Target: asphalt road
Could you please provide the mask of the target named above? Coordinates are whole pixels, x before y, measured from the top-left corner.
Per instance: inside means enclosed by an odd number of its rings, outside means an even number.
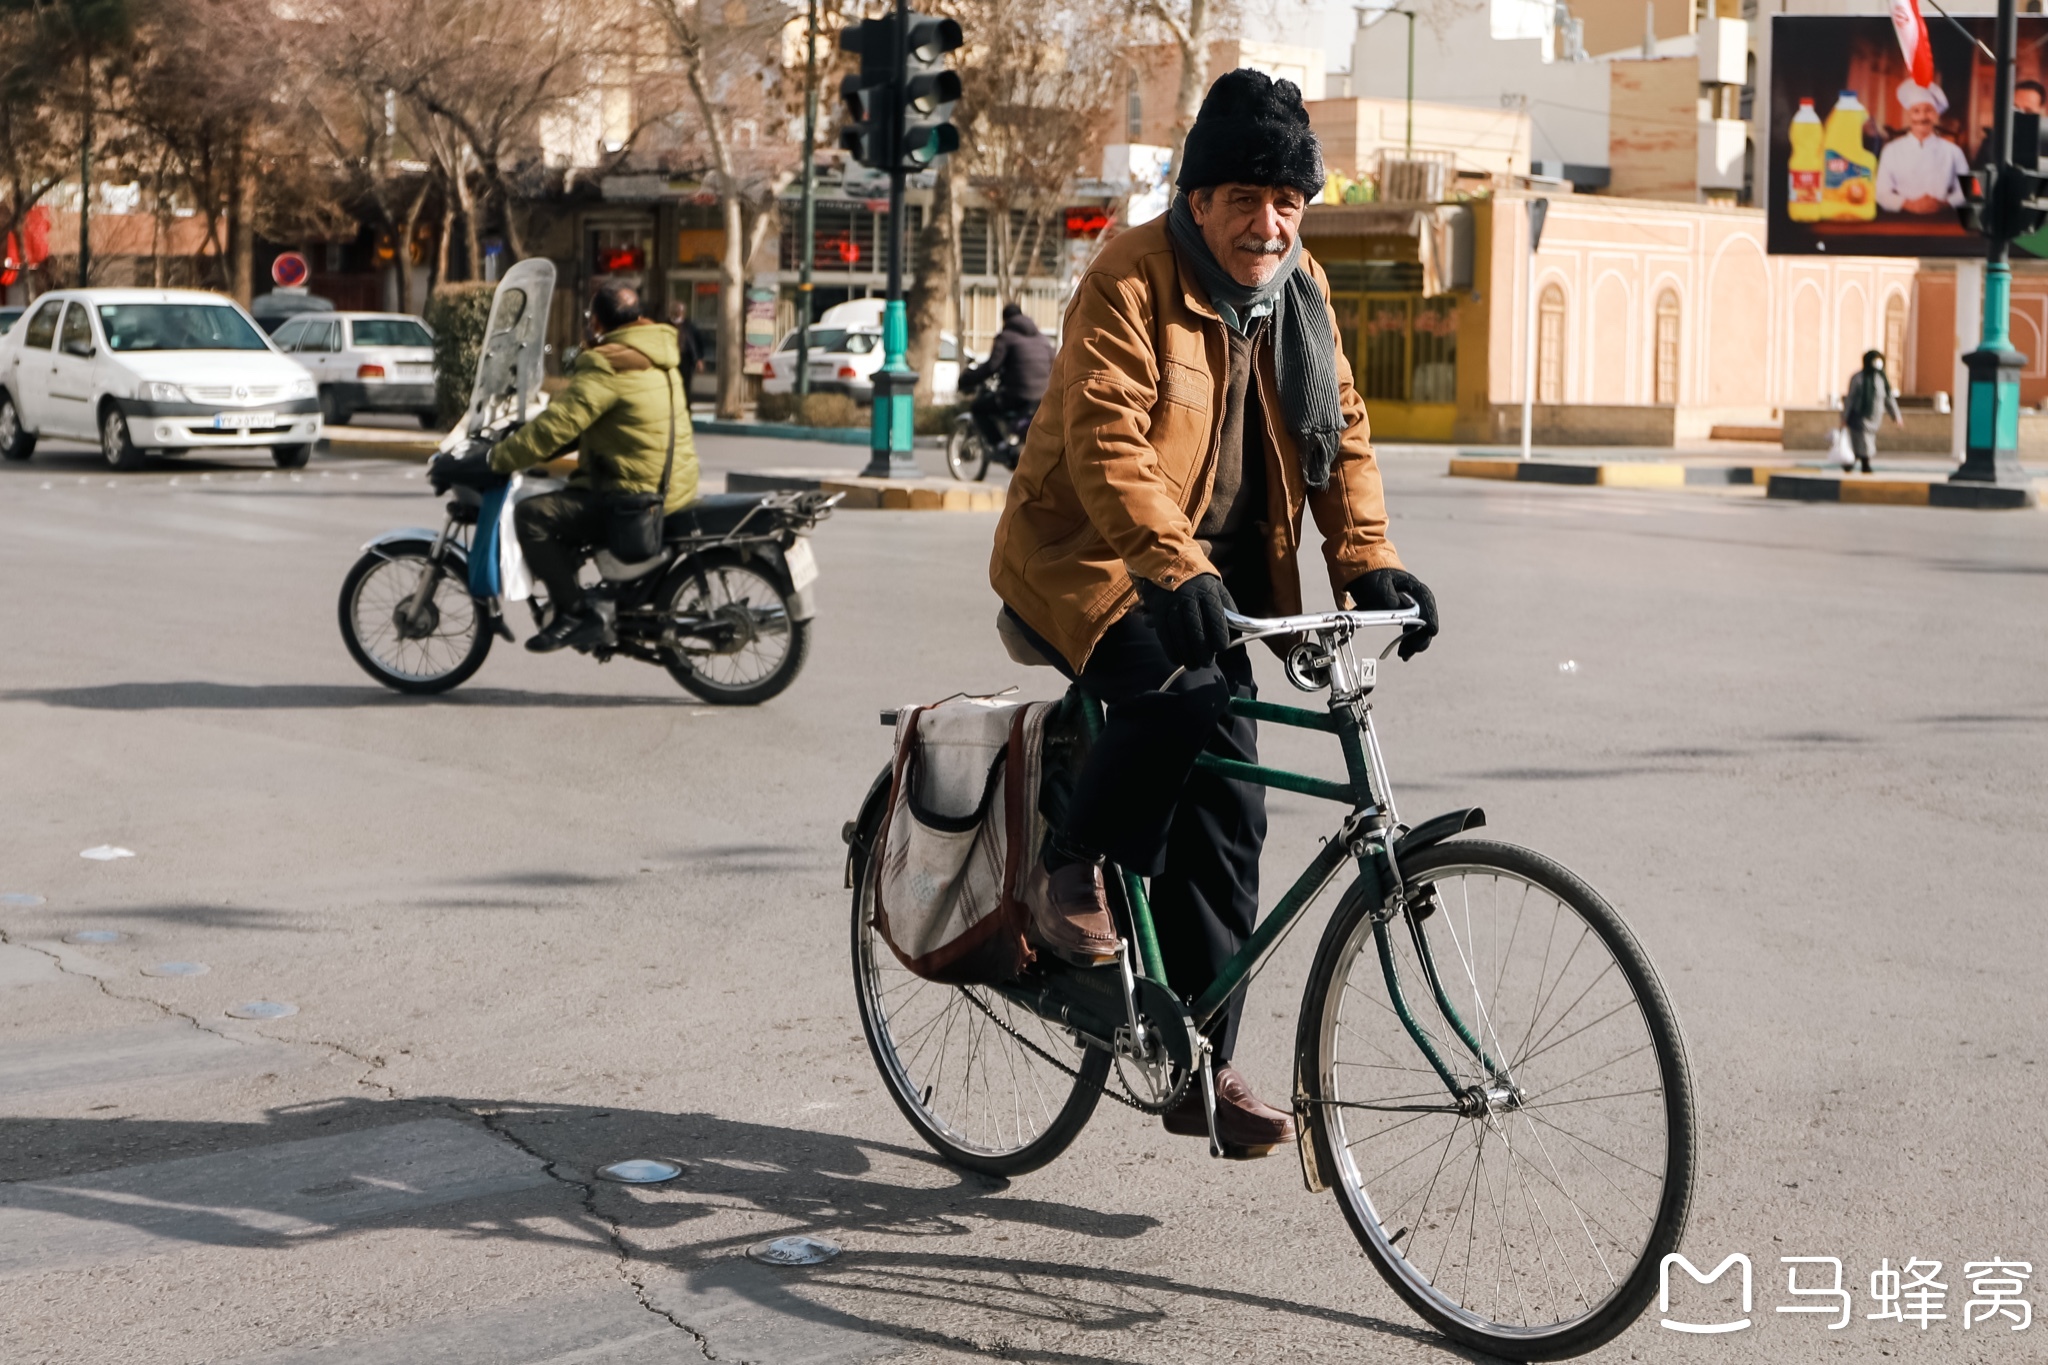
[[[941,1167],[918,1144],[880,1087],[854,1014],[839,830],[887,752],[880,707],[1010,684],[1049,696],[1050,675],[1010,665],[996,642],[984,571],[990,514],[844,513],[816,536],[822,612],[810,666],[790,692],[757,711],[703,707],[649,667],[498,649],[472,683],[440,701],[391,696],[355,670],[335,629],[336,588],[369,534],[436,516],[415,471],[398,463],[322,461],[298,477],[232,461],[112,479],[84,450],[0,468],[0,1355],[10,1362],[465,1362],[1420,1361],[1455,1357],[1370,1272],[1329,1197],[1305,1194],[1292,1158],[1229,1165],[1111,1105],[1049,1169],[1007,1184]],[[1482,803],[1494,834],[1551,852],[1606,891],[1659,963],[1689,1037],[1703,1122],[1702,1173],[1686,1253],[1704,1269],[1739,1251],[1755,1264],[1753,1327],[1722,1338],[1666,1332],[1652,1312],[1599,1358],[1655,1360],[2036,1360],[2047,1324],[1962,1323],[1965,1261],[2021,1259],[2048,1277],[2043,1125],[2044,642],[2039,603],[2048,557],[2039,515],[1769,504],[1750,498],[1448,481],[1439,458],[1399,458],[1388,471],[1396,543],[1441,599],[1446,634],[1421,660],[1386,667],[1377,709],[1405,815]],[[1240,1062],[1267,1093],[1282,1094],[1310,932],[1256,985]],[[1865,1319],[1869,1273],[1917,1257],[1944,1262],[1948,1317],[1924,1329]],[[1779,1314],[1790,1255],[1841,1257],[1855,1320]],[[737,1252],[790,1231],[833,1237],[846,1254],[818,1270],[769,1270]],[[1307,801],[1276,797],[1269,867],[1292,871],[1326,831]],[[707,465],[825,463],[846,453],[705,439]],[[674,1156],[684,1178],[645,1190],[593,1183],[593,1167],[626,1156]],[[259,999],[298,1007],[269,1023],[225,1013]],[[162,962],[205,963],[202,976],[144,975]]]

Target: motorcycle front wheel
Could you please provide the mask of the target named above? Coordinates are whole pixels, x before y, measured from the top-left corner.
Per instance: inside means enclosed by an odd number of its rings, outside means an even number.
[[[664,641],[668,669],[680,685],[706,702],[722,705],[754,705],[785,691],[801,670],[809,649],[810,622],[792,619],[790,600],[779,580],[757,563],[721,562],[689,565],[669,583],[664,612],[674,640]]]
[[[963,414],[956,418],[948,435],[945,450],[948,470],[957,481],[981,481],[985,479],[990,465],[991,452],[971,416]]]
[[[488,656],[493,637],[458,565],[445,564],[437,570],[431,563],[431,545],[425,542],[399,542],[364,553],[345,577],[339,600],[339,623],[350,656],[373,678],[396,691],[412,694],[434,694],[454,688],[472,676]],[[438,575],[416,613],[412,606],[425,574]]]

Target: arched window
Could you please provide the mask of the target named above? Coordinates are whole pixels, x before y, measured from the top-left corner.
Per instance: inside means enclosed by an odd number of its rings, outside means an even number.
[[[1545,286],[1540,296],[1538,314],[1537,379],[1536,401],[1546,404],[1563,403],[1564,386],[1565,303],[1562,289],[1554,283]]]
[[[1889,297],[1885,308],[1882,344],[1887,374],[1895,388],[1903,390],[1906,380],[1904,365],[1905,360],[1908,304],[1904,294],[1895,292]]]
[[[1660,405],[1676,405],[1679,400],[1679,362],[1680,304],[1675,291],[1667,289],[1659,296],[1656,310],[1654,368],[1654,403]]]

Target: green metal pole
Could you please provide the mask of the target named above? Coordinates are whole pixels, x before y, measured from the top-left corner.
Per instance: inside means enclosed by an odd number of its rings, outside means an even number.
[[[907,365],[907,316],[902,295],[902,269],[905,221],[904,126],[905,47],[909,30],[907,0],[895,0],[894,70],[887,93],[891,156],[887,257],[887,291],[883,325],[884,363],[874,377],[870,462],[862,472],[864,477],[913,478],[920,476],[913,452],[913,398],[916,376]]]
[[[797,371],[794,390],[798,407],[797,420],[803,420],[802,408],[810,393],[810,376],[808,330],[812,322],[813,263],[815,251],[815,140],[817,109],[817,0],[808,0],[805,114],[802,157],[800,252],[798,298],[796,311],[797,339]]]
[[[2017,457],[2020,379],[2027,361],[2010,344],[2010,289],[2009,238],[1993,234],[1989,242],[1984,284],[1980,346],[1965,358],[1969,379],[1965,460],[1951,477],[1953,482],[2023,485],[2029,481]],[[1996,177],[2009,177],[2013,174],[2012,140],[2017,34],[2016,0],[1999,0],[1996,22],[1996,54],[1991,163]]]

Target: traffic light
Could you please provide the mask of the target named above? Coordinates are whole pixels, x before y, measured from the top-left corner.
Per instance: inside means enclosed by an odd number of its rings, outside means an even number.
[[[937,157],[956,151],[960,142],[957,128],[950,122],[951,112],[963,93],[960,76],[943,65],[946,55],[963,46],[964,39],[960,24],[955,19],[908,14],[903,53],[903,132],[899,153],[904,169],[914,171],[930,167]]]
[[[875,170],[890,170],[896,160],[892,134],[894,126],[891,93],[896,81],[895,20],[891,18],[865,20],[847,26],[838,36],[841,49],[861,57],[861,71],[841,79],[840,94],[847,122],[839,134],[839,145],[861,164]]]
[[[1976,168],[1962,181],[1966,202],[1958,211],[1965,227],[1988,237],[2009,240],[2029,236],[2048,224],[2048,177],[2038,172],[2041,148],[2041,114],[2014,112],[2013,117],[2011,165],[1988,164]]]

